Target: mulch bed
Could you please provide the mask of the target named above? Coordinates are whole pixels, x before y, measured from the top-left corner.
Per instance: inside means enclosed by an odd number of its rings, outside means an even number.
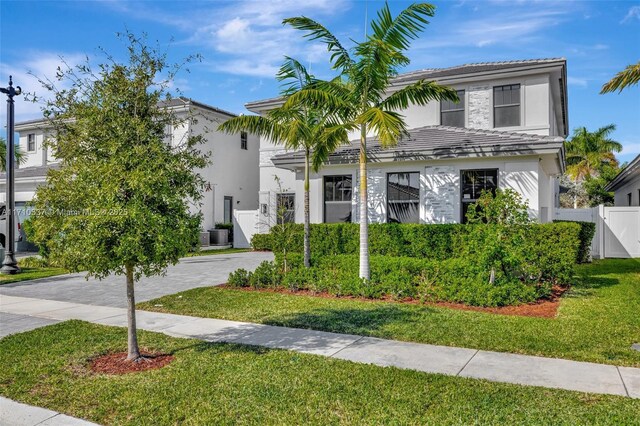
[[[117,375],[162,368],[175,360],[173,355],[157,353],[142,353],[143,358],[135,362],[127,360],[127,352],[118,352],[116,353],[110,353],[96,357],[90,360],[89,365],[90,370],[95,373]]]
[[[445,302],[424,302],[420,300],[412,298],[400,299],[393,299],[389,297],[380,299],[372,299],[363,297],[351,296],[336,296],[325,292],[321,293],[315,292],[308,290],[301,290],[293,291],[285,288],[277,289],[256,289],[248,287],[241,288],[229,286],[228,284],[224,284],[217,287],[233,290],[255,292],[278,293],[282,294],[308,296],[339,300],[341,299],[354,300],[366,302],[383,302],[435,306],[455,309],[490,313],[502,315],[550,318],[556,317],[561,295],[568,290],[568,287],[554,286],[552,295],[550,299],[542,299],[534,303],[513,306],[493,307],[482,307],[466,305],[461,303]]]

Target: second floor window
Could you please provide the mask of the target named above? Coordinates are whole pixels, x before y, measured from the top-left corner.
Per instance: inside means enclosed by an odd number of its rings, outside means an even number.
[[[445,100],[441,101],[441,125],[445,126],[460,127],[465,127],[465,90],[458,90],[457,93],[460,102],[456,103],[451,101]]]
[[[246,150],[248,149],[248,136],[247,132],[242,131],[240,135],[241,137],[241,149]]]
[[[513,84],[511,85],[498,86],[494,87],[494,127],[507,127],[520,126],[520,84]]]
[[[32,152],[36,151],[36,147],[35,134],[28,134],[27,139],[27,151]]]

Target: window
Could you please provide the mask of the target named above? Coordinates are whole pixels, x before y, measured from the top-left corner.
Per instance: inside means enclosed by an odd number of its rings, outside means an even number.
[[[632,206],[632,193],[628,193],[627,196],[627,202],[628,206]]]
[[[461,223],[466,223],[466,215],[469,206],[477,201],[483,190],[495,192],[497,188],[497,180],[498,170],[494,169],[488,170],[463,170],[461,173],[461,208]]]
[[[352,186],[352,179],[351,175],[346,175],[342,176],[324,176],[324,223],[352,222],[351,214]]]
[[[240,135],[241,137],[241,149],[246,150],[248,149],[248,136],[247,132],[242,131]]]
[[[494,88],[494,127],[501,127],[520,126],[520,84],[511,84],[513,85],[498,86]]]
[[[387,176],[387,222],[394,223],[419,223],[419,172],[408,172],[406,173],[389,173]]]
[[[458,90],[457,95],[461,102],[457,103],[446,100],[441,101],[441,125],[445,126],[460,127],[465,127],[465,90]]]
[[[36,148],[35,134],[33,133],[27,135],[27,151],[29,152],[33,152],[37,149]]]
[[[295,194],[291,193],[281,193],[277,195],[277,207],[276,216],[278,224],[287,223],[295,223]]]
[[[224,211],[223,216],[224,214],[223,222],[226,223],[232,223],[233,211],[233,198],[229,196],[224,196],[224,200],[223,207]]]

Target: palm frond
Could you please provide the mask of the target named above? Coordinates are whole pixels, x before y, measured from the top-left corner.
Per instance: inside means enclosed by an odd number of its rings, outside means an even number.
[[[610,93],[617,90],[620,92],[624,89],[629,86],[636,85],[640,82],[640,61],[636,64],[628,65],[625,69],[614,76],[610,81],[603,85],[600,94]]]
[[[313,76],[309,74],[306,68],[297,60],[288,56],[285,56],[285,60],[276,75],[276,80],[284,82],[281,86],[281,91],[282,95],[289,95],[299,90],[312,83],[313,79]]]
[[[353,63],[348,51],[330,31],[322,25],[311,19],[303,16],[284,19],[283,24],[292,26],[293,28],[307,32],[303,37],[313,40],[318,40],[326,44],[328,50],[331,54],[330,58],[334,69],[349,69]]]
[[[456,91],[449,87],[440,85],[432,81],[421,80],[399,90],[391,95],[381,102],[379,106],[384,109],[398,110],[407,109],[411,104],[420,105],[424,105],[433,100],[441,101],[446,100],[457,102],[459,101]]]
[[[402,115],[393,111],[386,111],[378,107],[371,107],[358,117],[358,123],[366,125],[368,129],[375,133],[383,147],[395,146],[403,136],[408,136],[407,128]]]
[[[435,8],[432,4],[422,3],[412,4],[397,15],[394,20],[387,2],[382,9],[378,12],[377,19],[371,23],[373,34],[372,38],[376,38],[392,46],[397,50],[404,50],[408,49],[411,40],[417,39],[418,35],[425,27],[429,22],[426,17],[433,17],[435,12]]]
[[[230,119],[218,126],[218,131],[224,132],[230,134],[244,131],[274,140],[280,140],[282,136],[282,130],[277,128],[274,122],[264,117],[255,115],[242,115]]]

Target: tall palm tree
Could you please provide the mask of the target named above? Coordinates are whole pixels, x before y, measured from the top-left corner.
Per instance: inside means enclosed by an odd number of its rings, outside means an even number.
[[[600,94],[604,94],[618,90],[620,92],[624,89],[629,86],[636,85],[640,82],[640,61],[636,64],[628,65],[625,69],[614,76],[610,81],[603,85]]]
[[[613,123],[602,127],[593,132],[589,132],[585,127],[580,127],[575,129],[571,139],[565,143],[567,167],[567,173],[575,183],[579,183],[587,179],[598,176],[599,172],[605,164],[617,167],[618,162],[613,152],[621,152],[622,146],[619,142],[615,141],[610,138],[611,133],[617,128]],[[577,208],[577,200],[574,196],[574,208]]]
[[[345,126],[341,124],[337,114],[339,110],[329,110],[320,103],[308,102],[303,104],[299,102],[292,102],[269,111],[265,116],[238,116],[227,121],[219,126],[219,130],[231,133],[246,131],[282,144],[288,149],[299,150],[304,150],[305,157],[304,184],[304,263],[305,267],[310,267],[310,222],[309,193],[310,169],[317,172],[327,159],[329,155],[336,150],[339,145],[348,142],[348,134]],[[315,79],[300,62],[287,56],[276,77],[278,81],[284,81],[282,93],[286,98],[298,92],[313,83]]]
[[[359,167],[360,171],[359,197],[360,201],[360,254],[359,277],[369,280],[368,217],[367,188],[367,133],[372,132],[384,147],[393,146],[408,132],[404,117],[399,111],[405,109],[411,104],[426,105],[429,101],[446,99],[458,102],[455,90],[434,83],[422,80],[393,91],[391,85],[400,68],[409,64],[409,58],[404,54],[428,23],[427,18],[434,15],[434,6],[424,3],[411,5],[394,17],[386,3],[371,24],[372,33],[362,42],[357,42],[352,49],[346,49],[332,33],[318,22],[306,17],[285,18],[284,23],[305,32],[305,37],[313,41],[318,40],[324,43],[331,55],[331,62],[334,69],[340,71],[340,77],[332,81],[317,82],[291,96],[285,105],[311,102],[323,104],[341,111],[340,115],[345,117],[345,126],[351,131],[359,131],[360,137]]]
[[[6,140],[0,136],[0,171],[4,172],[6,168],[7,150]],[[14,153],[16,162],[18,165],[23,164],[27,161],[27,157],[18,144],[16,144],[14,148]]]

